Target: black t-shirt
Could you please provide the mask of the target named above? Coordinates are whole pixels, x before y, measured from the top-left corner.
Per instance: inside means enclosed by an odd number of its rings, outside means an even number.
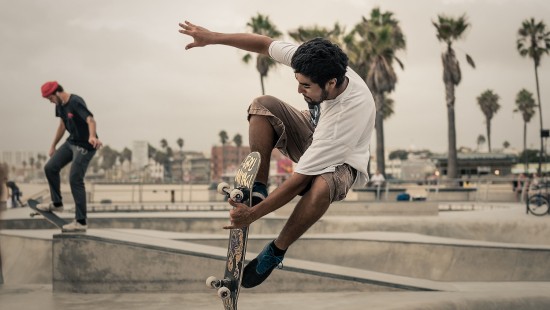
[[[89,129],[86,120],[88,116],[94,116],[88,109],[83,99],[77,95],[71,94],[67,103],[65,104],[56,104],[56,117],[60,117],[63,121],[66,129],[70,134],[67,140],[71,144],[79,146],[89,150],[94,150],[93,146],[88,142],[89,138]]]
[[[11,181],[7,181],[9,182],[6,182],[6,186],[12,190],[12,193],[15,193],[20,191],[18,187],[15,183],[16,182]]]

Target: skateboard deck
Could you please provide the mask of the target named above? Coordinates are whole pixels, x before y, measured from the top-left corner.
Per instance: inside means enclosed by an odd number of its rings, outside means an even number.
[[[59,217],[54,213],[50,211],[44,211],[37,209],[37,206],[40,202],[36,200],[32,199],[28,199],[27,203],[31,209],[35,211],[30,214],[31,218],[37,215],[41,215],[42,216],[51,223],[60,229],[62,229],[63,225],[68,224],[68,222],[63,219]]]
[[[249,227],[235,229],[230,229],[227,258],[225,269],[224,278],[220,280],[212,276],[206,280],[207,287],[218,289],[218,296],[222,299],[225,310],[236,310],[238,297],[242,278],[242,273],[244,266]],[[220,183],[218,186],[218,192],[227,196],[236,201],[244,203],[252,207],[251,191],[258,171],[261,159],[259,152],[252,152],[243,160],[238,169],[234,180],[233,189],[226,183]]]

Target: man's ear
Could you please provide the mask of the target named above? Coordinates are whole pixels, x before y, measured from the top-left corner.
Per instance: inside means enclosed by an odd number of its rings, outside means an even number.
[[[327,84],[328,88],[329,89],[334,88],[336,87],[337,79],[335,78],[331,79],[327,82],[326,86]]]

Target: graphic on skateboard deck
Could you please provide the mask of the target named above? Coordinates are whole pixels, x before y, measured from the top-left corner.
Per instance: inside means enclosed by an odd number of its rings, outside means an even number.
[[[37,215],[41,215],[42,216],[51,223],[57,227],[61,229],[62,229],[63,225],[69,224],[65,220],[59,217],[54,213],[50,211],[43,211],[38,209],[37,206],[40,202],[36,200],[30,198],[27,202],[30,208],[34,210],[35,212],[30,213],[30,216],[33,217]]]
[[[217,289],[218,296],[222,299],[225,310],[236,310],[238,297],[242,278],[242,274],[246,251],[246,247],[248,236],[248,227],[237,229],[231,229],[229,234],[228,251],[226,264],[224,278],[220,280],[212,276],[206,280],[207,287]],[[226,183],[220,183],[218,186],[218,192],[231,198],[232,200],[247,204],[250,208],[252,205],[251,193],[252,189],[261,160],[259,152],[252,152],[243,160],[238,169],[235,176],[233,189]]]

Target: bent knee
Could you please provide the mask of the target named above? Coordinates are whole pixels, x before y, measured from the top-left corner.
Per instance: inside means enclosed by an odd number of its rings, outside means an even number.
[[[268,95],[264,95],[259,97],[258,97],[253,100],[249,108],[249,114],[257,114],[253,112],[255,112],[265,110],[267,110],[271,112],[278,108],[282,103],[278,98]],[[262,114],[264,113],[259,113]]]
[[[47,175],[54,173],[56,173],[60,170],[58,169],[57,169],[55,165],[50,162],[49,162],[44,165],[44,173]]]

